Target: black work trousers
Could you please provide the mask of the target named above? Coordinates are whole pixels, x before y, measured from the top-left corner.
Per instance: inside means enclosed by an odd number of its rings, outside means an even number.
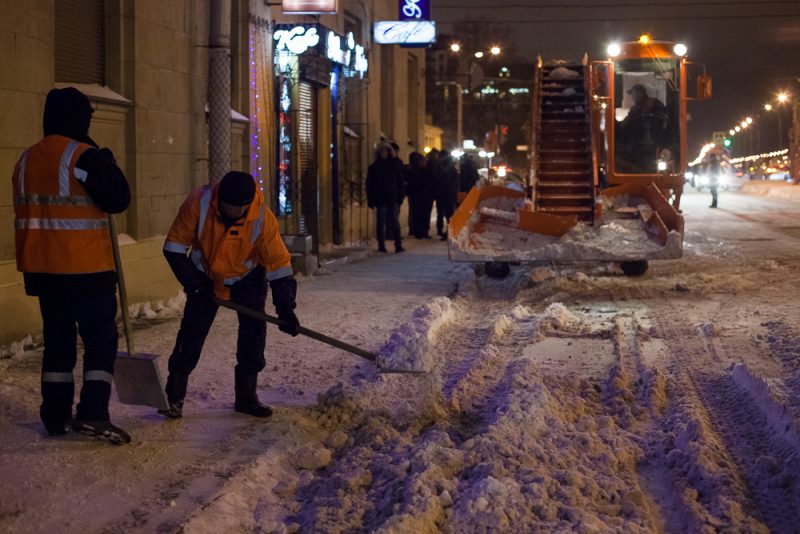
[[[168,365],[170,375],[175,377],[168,381],[167,394],[171,401],[184,399],[186,382],[176,378],[181,377],[187,378],[197,365],[205,340],[215,318],[218,308],[210,291],[197,294],[188,295],[175,347],[169,360]],[[266,322],[237,313],[238,319],[238,330],[235,375],[240,376],[257,375],[265,366],[264,352],[266,339]],[[259,311],[264,311],[267,293],[267,284],[263,268],[258,267],[242,280],[231,286],[231,301]]]
[[[394,240],[395,248],[398,249],[402,246],[402,241],[399,222],[399,204],[392,204],[390,205],[379,205],[376,209],[376,236],[380,250],[385,250],[385,240],[388,238]]]
[[[84,346],[83,371],[83,383],[76,412],[76,419],[91,421],[109,421],[108,408],[118,341],[116,322],[116,293],[104,293],[82,296],[58,294],[38,296],[43,322],[44,348],[41,383],[42,389],[42,401],[40,415],[46,426],[57,426],[71,418],[74,389],[73,370],[77,361],[77,334],[81,336]]]

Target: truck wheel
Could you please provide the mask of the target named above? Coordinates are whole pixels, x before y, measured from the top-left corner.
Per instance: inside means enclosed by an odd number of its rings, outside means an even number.
[[[638,261],[633,261],[621,262],[620,266],[623,272],[627,276],[640,276],[646,273],[648,269],[648,262],[645,260],[640,260]]]
[[[484,266],[486,274],[491,278],[502,279],[506,277],[510,274],[510,266],[508,262],[485,262]]]

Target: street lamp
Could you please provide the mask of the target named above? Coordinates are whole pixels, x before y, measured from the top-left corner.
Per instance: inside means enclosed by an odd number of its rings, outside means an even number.
[[[459,52],[461,49],[461,45],[457,42],[455,42],[450,45],[450,50],[455,53]]]
[[[765,112],[766,111],[771,111],[773,107],[771,104],[768,103],[764,105]]]
[[[483,57],[484,57],[484,53],[482,51],[478,51],[474,53],[474,57],[479,59]]]
[[[501,52],[501,51],[500,47],[495,45],[490,48],[490,53],[495,56],[500,54]]]

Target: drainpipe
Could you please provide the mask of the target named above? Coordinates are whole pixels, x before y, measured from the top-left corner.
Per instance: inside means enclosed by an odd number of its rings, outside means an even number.
[[[231,169],[231,128],[230,105],[231,99],[230,76],[230,41],[231,7],[230,0],[211,0],[210,9],[209,40],[209,64],[208,87],[209,122],[209,184],[218,181]]]

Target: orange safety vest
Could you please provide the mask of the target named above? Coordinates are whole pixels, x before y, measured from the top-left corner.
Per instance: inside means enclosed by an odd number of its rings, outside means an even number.
[[[230,299],[229,287],[249,274],[256,266],[261,265],[265,268],[267,281],[293,275],[290,255],[280,234],[277,219],[266,205],[261,192],[257,189],[255,198],[249,207],[242,224],[226,228],[218,215],[219,211],[217,195],[219,187],[218,183],[211,186],[203,186],[193,191],[183,203],[166,239],[164,250],[189,255],[196,268],[210,277],[214,283],[215,294],[220,298]]]
[[[22,154],[15,168],[13,178],[13,200],[15,211],[15,237],[17,269],[23,273],[82,274],[115,270],[107,214],[98,208],[79,182],[87,176],[84,170],[74,168],[78,159],[91,146],[60,135],[49,135]]]

